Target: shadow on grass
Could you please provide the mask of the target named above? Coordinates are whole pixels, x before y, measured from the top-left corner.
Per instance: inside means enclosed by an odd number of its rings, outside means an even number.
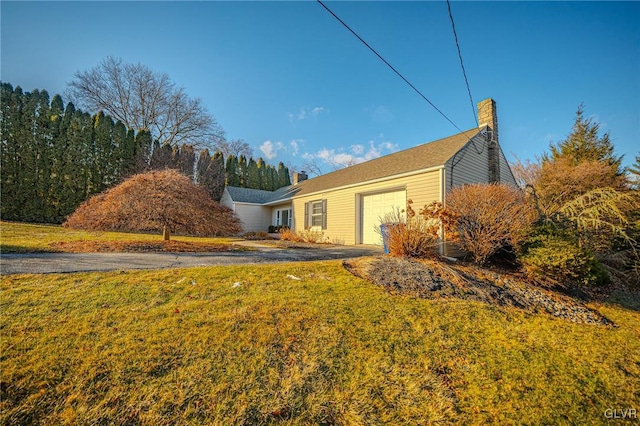
[[[604,301],[604,303],[618,306],[626,309],[635,311],[640,312],[640,290],[633,291],[629,290],[614,290]]]
[[[2,244],[0,247],[0,253],[4,254],[15,253],[56,253],[60,250],[51,249],[37,248],[24,246],[14,245],[10,245]]]

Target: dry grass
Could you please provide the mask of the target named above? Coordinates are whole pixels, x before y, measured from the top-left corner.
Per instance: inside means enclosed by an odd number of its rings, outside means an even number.
[[[0,342],[0,424],[290,424],[427,424],[437,422],[479,424],[605,424],[604,410],[640,406],[640,313],[614,304],[593,306],[617,323],[619,328],[579,325],[539,315],[467,301],[433,301],[394,296],[347,273],[337,261],[315,263],[225,267],[118,273],[3,276],[0,290],[2,338]]]
[[[230,238],[204,238],[181,236],[173,236],[169,244],[163,244],[162,235],[158,234],[138,234],[115,232],[98,232],[73,230],[54,225],[40,225],[9,222],[2,221],[0,225],[0,250],[4,253],[53,252],[67,251],[72,252],[107,251],[137,251],[151,249],[156,246],[158,251],[221,251],[224,247],[229,248],[232,241],[237,240]]]

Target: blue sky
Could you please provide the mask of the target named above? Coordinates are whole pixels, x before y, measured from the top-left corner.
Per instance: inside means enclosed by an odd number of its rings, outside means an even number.
[[[364,160],[458,133],[458,131],[388,68],[316,2],[1,2],[1,79],[25,90],[46,89],[52,95],[63,92],[76,71],[91,68],[109,55],[144,64],[154,70],[165,72],[193,97],[199,97],[232,139],[242,138],[254,148],[254,156],[300,168],[305,161],[313,160],[326,172],[344,162]],[[507,157],[532,158],[568,135],[579,103],[584,102],[586,112],[610,132],[618,154],[625,154],[624,164],[630,164],[640,150],[640,4],[636,2],[455,2],[452,9],[474,103],[491,96],[498,102],[500,142]],[[328,6],[377,50],[463,131],[476,125],[462,75],[445,2],[327,2]]]

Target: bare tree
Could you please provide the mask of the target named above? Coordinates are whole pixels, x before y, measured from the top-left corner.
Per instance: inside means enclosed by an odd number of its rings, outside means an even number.
[[[253,155],[253,150],[248,143],[241,139],[237,139],[229,141],[221,137],[216,143],[214,147],[216,151],[221,152],[224,156],[224,158],[228,158],[231,154],[237,158],[243,155],[247,158],[251,158]]]
[[[215,146],[224,136],[224,132],[213,117],[209,114],[199,98],[192,98],[187,95],[184,88],[176,86],[167,74],[154,72],[144,65],[125,63],[122,59],[109,56],[96,66],[88,70],[76,72],[72,81],[68,83],[68,96],[77,104],[90,111],[102,111],[121,121],[130,129],[150,131],[153,138],[173,146],[185,143],[197,146]]]
[[[314,176],[320,176],[324,174],[316,158],[310,157],[306,158],[302,165],[302,169]],[[333,169],[336,170],[338,169]]]

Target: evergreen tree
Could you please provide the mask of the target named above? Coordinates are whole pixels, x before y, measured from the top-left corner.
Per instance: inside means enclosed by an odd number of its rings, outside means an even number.
[[[261,186],[260,172],[257,164],[253,158],[250,158],[247,167],[247,176],[246,187],[254,189],[262,189]]]
[[[205,148],[200,151],[198,155],[198,158],[195,169],[195,180],[197,184],[203,187],[207,188],[207,172],[211,163],[211,156],[208,149]]]
[[[134,158],[135,168],[135,172],[138,173],[148,169],[150,160],[151,150],[153,144],[151,134],[148,130],[139,130],[135,137],[135,153]]]
[[[155,170],[160,170],[170,168],[174,168],[174,156],[173,149],[170,144],[166,144],[160,145],[160,141],[155,140],[153,144],[153,148],[149,164],[150,169]]]
[[[282,162],[279,162],[277,171],[278,179],[278,185],[277,183],[278,188],[279,188],[291,185],[290,175],[289,170]]]
[[[265,189],[266,181],[267,177],[266,176],[266,164],[262,157],[261,156],[258,160],[256,165],[257,167],[259,179],[259,189]]]
[[[636,155],[634,164],[628,167],[627,169],[632,186],[637,190],[640,190],[640,155]]]
[[[129,176],[135,172],[136,164],[136,145],[135,134],[132,129],[127,129],[124,123],[120,121],[118,121],[115,126],[115,136],[116,142],[119,149],[118,151],[119,165],[119,179],[121,180]]]
[[[237,168],[237,172],[239,176],[240,183],[239,187],[247,187],[246,182],[247,184],[247,168],[248,164],[247,159],[244,155],[241,155],[238,159]]]
[[[199,155],[196,169],[197,183],[199,185],[206,189],[209,194],[215,201],[219,201],[221,197],[225,182],[225,166],[223,154],[217,151],[213,157],[210,156],[208,149],[203,149]]]
[[[106,116],[102,111],[93,117],[93,135],[92,146],[93,150],[90,171],[90,185],[92,194],[101,192],[109,186],[115,183],[115,170],[113,167],[113,131],[114,123],[110,116]]]
[[[64,159],[66,148],[66,134],[69,121],[65,113],[63,100],[59,95],[55,95],[51,103],[50,113],[51,113],[52,130],[51,163],[50,167],[51,179],[48,198],[46,202],[46,206],[48,210],[46,214],[48,222],[58,223],[64,219],[60,210],[61,203],[64,197],[62,182],[65,169]]]
[[[241,183],[240,176],[238,170],[238,159],[233,155],[228,155],[226,162],[226,185],[234,187],[240,187]]]
[[[127,137],[128,133],[125,125],[121,121],[117,121],[114,125],[112,130],[113,144],[113,152],[112,159],[114,170],[114,179],[117,183],[127,176],[126,170],[130,161],[127,157],[127,152],[129,148],[127,146],[128,142]]]
[[[173,167],[189,178],[194,179],[194,170],[196,158],[195,151],[192,145],[185,144],[174,148]]]
[[[0,169],[2,198],[1,208],[2,218],[6,220],[20,220],[20,209],[26,199],[22,190],[24,179],[23,158],[21,154],[22,148],[22,141],[25,136],[25,128],[23,121],[24,96],[20,87],[13,88],[9,83],[3,83],[1,87],[0,103],[1,107],[0,125],[1,137],[1,165]]]
[[[266,181],[264,187],[264,189],[269,191],[273,191],[278,188],[277,187],[277,182],[276,171],[271,165],[267,165],[266,170]]]
[[[219,201],[221,198],[224,190],[225,184],[225,163],[224,156],[222,152],[216,152],[213,157],[210,166],[209,166],[211,170],[210,174],[212,177],[210,186],[208,189],[212,197],[215,201]]]
[[[590,118],[585,118],[584,113],[584,106],[582,103],[578,108],[572,130],[565,140],[550,146],[551,152],[551,159],[556,160],[560,158],[567,158],[573,165],[577,165],[585,161],[604,161],[611,165],[616,174],[621,174],[620,168],[622,157],[616,157],[614,153],[614,148],[608,132],[601,137],[599,136],[600,124],[595,122]]]

